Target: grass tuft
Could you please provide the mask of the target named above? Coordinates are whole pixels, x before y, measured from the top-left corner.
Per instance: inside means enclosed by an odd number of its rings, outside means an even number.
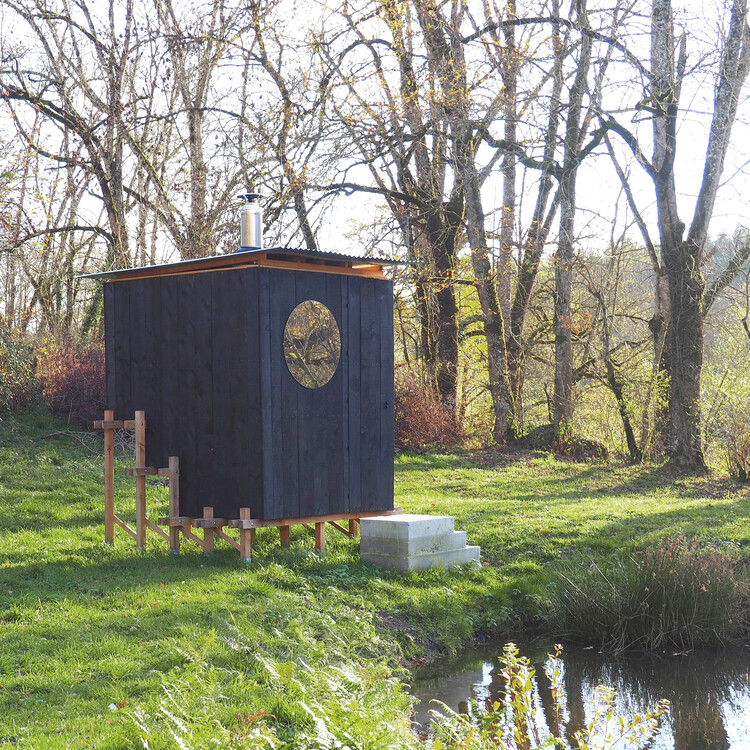
[[[593,563],[585,567],[569,565],[559,575],[556,600],[557,614],[568,637],[616,651],[627,649],[657,650],[668,649],[683,651],[701,646],[718,645],[741,637],[745,630],[748,617],[748,597],[750,582],[745,564],[722,550],[679,535],[662,538],[654,547],[642,549],[634,553],[617,555],[612,561]]]

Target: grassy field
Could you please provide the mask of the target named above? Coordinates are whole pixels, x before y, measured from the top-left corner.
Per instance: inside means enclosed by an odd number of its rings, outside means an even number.
[[[390,573],[359,562],[357,542],[331,531],[326,556],[318,557],[309,531],[295,528],[290,549],[280,550],[276,530],[260,530],[252,565],[241,566],[237,553],[219,541],[216,554],[208,559],[187,542],[180,557],[169,556],[164,544],[151,536],[147,553],[135,554],[133,541],[118,531],[114,547],[103,545],[102,463],[97,444],[92,451],[64,433],[43,414],[0,424],[0,743],[31,748],[187,748],[318,747],[407,748],[417,743],[409,732],[408,669],[437,653],[456,649],[476,635],[547,625],[553,573],[561,561],[586,563],[678,531],[743,550],[750,545],[750,503],[747,490],[720,476],[697,478],[668,477],[653,468],[561,463],[548,455],[527,453],[400,456],[396,458],[396,497],[404,511],[455,515],[457,524],[482,551],[482,567],[410,574]],[[125,520],[132,519],[135,487],[117,471],[117,506]],[[167,489],[153,485],[148,491],[151,517],[166,509]]]

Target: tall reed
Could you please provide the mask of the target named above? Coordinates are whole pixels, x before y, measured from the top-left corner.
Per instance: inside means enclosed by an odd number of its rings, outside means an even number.
[[[568,566],[559,576],[552,617],[567,637],[615,651],[627,649],[657,650],[661,649],[688,650],[699,646],[720,644],[740,637],[746,628],[748,607],[748,575],[745,565],[725,552],[680,535],[662,538],[655,546],[630,554],[617,555],[610,563],[585,566]]]

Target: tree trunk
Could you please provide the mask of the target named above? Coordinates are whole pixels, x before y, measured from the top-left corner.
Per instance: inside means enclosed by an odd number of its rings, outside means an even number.
[[[571,310],[574,228],[576,205],[576,183],[580,143],[583,127],[580,121],[583,98],[586,88],[592,48],[592,36],[582,35],[578,68],[570,92],[566,116],[566,129],[564,145],[564,164],[560,182],[560,224],[558,248],[555,260],[555,360],[554,427],[557,440],[562,441],[568,434],[573,411],[572,393],[573,381],[573,362]],[[581,0],[577,5],[579,19],[585,23],[585,0]]]
[[[571,313],[573,250],[575,206],[575,171],[571,170],[564,174],[560,184],[561,200],[560,233],[557,252],[554,260],[555,280],[554,303],[555,364],[554,387],[554,429],[557,441],[563,441],[569,434],[573,410],[572,396],[573,378],[573,359]]]
[[[437,385],[441,402],[455,416],[457,403],[458,369],[458,307],[456,301],[454,283],[457,227],[448,227],[434,215],[427,220],[432,229],[429,233],[432,239],[432,251],[435,262],[438,287],[435,294],[437,305],[438,330],[437,343]]]
[[[701,469],[705,468],[702,446],[701,423],[701,377],[703,358],[703,321],[701,300],[704,288],[704,282],[697,263],[691,264],[690,260],[695,260],[695,255],[684,241],[679,246],[677,257],[669,257],[666,264],[670,286],[670,300],[673,313],[667,334],[670,350],[671,379],[670,386],[670,456],[673,463],[680,466]]]

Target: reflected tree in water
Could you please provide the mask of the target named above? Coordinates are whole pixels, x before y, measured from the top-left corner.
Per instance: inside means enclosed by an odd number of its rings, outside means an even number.
[[[591,652],[578,652],[573,657],[569,651],[564,658],[564,681],[566,696],[565,737],[570,747],[577,748],[575,734],[584,728],[586,721],[586,706],[595,686],[601,684],[611,685],[622,699],[620,709],[635,712],[661,698],[668,699],[671,705],[670,718],[675,750],[730,750],[730,740],[725,726],[722,704],[731,705],[736,698],[736,689],[750,685],[747,667],[730,652],[667,656],[650,659],[642,657],[616,660]],[[555,733],[553,703],[548,683],[540,677],[546,660],[540,655],[534,660],[537,671],[536,688],[544,716],[551,733]],[[492,686],[493,691],[501,687],[498,670]]]

